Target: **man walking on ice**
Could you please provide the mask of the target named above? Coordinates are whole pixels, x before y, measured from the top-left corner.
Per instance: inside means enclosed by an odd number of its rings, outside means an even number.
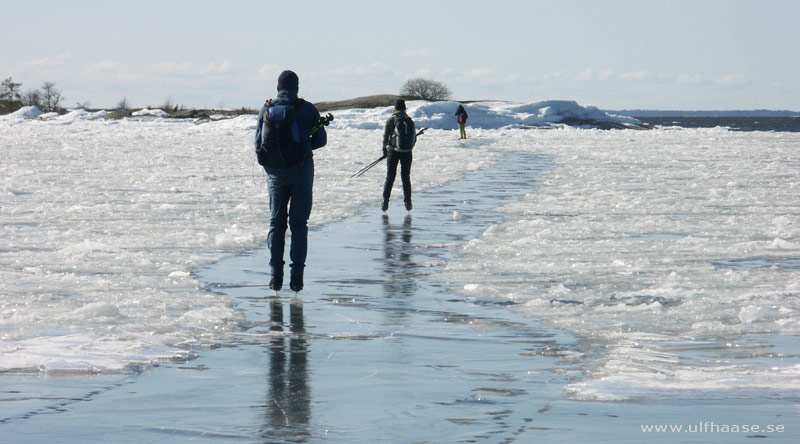
[[[284,259],[285,235],[287,227],[291,227],[290,261],[290,289],[297,292],[303,289],[303,279],[307,250],[308,219],[311,211],[314,168],[312,151],[327,144],[327,135],[319,112],[313,104],[298,98],[299,79],[296,73],[286,70],[279,75],[277,88],[278,94],[274,100],[268,100],[259,113],[255,137],[255,146],[258,160],[267,173],[270,210],[270,227],[268,235],[269,261],[271,277],[269,287],[277,292],[282,288],[284,273]]]

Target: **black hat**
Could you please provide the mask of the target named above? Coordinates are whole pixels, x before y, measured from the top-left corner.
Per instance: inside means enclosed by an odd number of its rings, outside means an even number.
[[[284,90],[299,91],[299,79],[296,73],[290,70],[285,70],[279,75],[278,80],[277,90],[279,91]]]
[[[402,99],[398,99],[395,104],[395,110],[406,110],[406,105],[404,100]]]

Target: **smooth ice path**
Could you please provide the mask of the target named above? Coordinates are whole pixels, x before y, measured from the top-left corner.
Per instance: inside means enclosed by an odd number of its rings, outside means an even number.
[[[27,410],[5,417],[6,429],[26,443],[26,437],[42,439],[41,432],[22,433],[22,426],[39,421],[58,426],[58,434],[80,442],[87,419],[122,398],[117,406],[106,411],[105,434],[126,440],[166,440],[180,442],[202,438],[213,442],[273,440],[277,442],[373,442],[379,438],[419,441],[480,439],[506,443],[527,434],[534,414],[559,397],[565,377],[553,371],[557,359],[568,356],[572,337],[540,325],[488,301],[469,302],[449,294],[447,288],[425,278],[457,254],[459,246],[479,234],[484,227],[500,220],[490,209],[540,185],[540,172],[551,167],[547,158],[526,154],[524,164],[509,157],[497,167],[474,173],[477,177],[415,195],[416,208],[410,215],[396,205],[385,216],[373,207],[343,221],[311,230],[306,289],[297,297],[285,293],[275,298],[267,288],[266,249],[228,259],[197,273],[212,291],[229,295],[245,316],[248,327],[220,349],[204,352],[201,357],[184,365],[170,364],[133,378],[98,377],[98,393],[61,395],[85,403],[38,399],[35,389],[20,395],[31,399],[13,405]],[[192,418],[192,412],[202,412],[202,418]],[[57,415],[47,415],[52,404]]]
[[[491,208],[515,200],[522,192],[539,193],[542,179],[553,167],[550,157],[511,152],[492,168],[483,169],[449,185],[414,194],[415,210],[407,214],[395,198],[387,216],[372,207],[342,221],[317,227],[310,234],[311,251],[305,289],[298,297],[286,292],[275,298],[267,288],[267,253],[265,249],[227,259],[196,273],[208,290],[230,297],[245,318],[245,328],[216,349],[201,352],[196,359],[183,363],[168,362],[139,375],[65,379],[56,387],[26,375],[14,375],[17,401],[4,403],[0,427],[21,444],[54,440],[69,444],[101,439],[117,442],[304,443],[445,442],[639,442],[643,437],[640,425],[656,422],[693,423],[699,417],[721,423],[732,419],[786,424],[788,404],[758,401],[682,403],[616,403],[574,402],[561,397],[565,386],[582,373],[578,339],[511,310],[513,303],[474,295],[466,299],[450,292],[460,284],[430,280],[485,228],[503,221]],[[674,442],[674,435],[646,435],[647,441]],[[706,442],[730,442],[730,436],[720,435],[725,441],[709,436]]]
[[[0,121],[0,142],[5,154],[0,166],[0,335],[0,371],[92,374],[136,371],[158,361],[187,358],[187,348],[213,346],[241,329],[242,317],[226,297],[205,292],[190,271],[230,255],[258,247],[266,238],[268,223],[265,175],[255,162],[253,148],[254,116],[201,124],[183,120],[152,119],[111,121],[65,119],[49,121]],[[338,129],[331,132],[328,145],[317,152],[312,226],[349,217],[365,204],[381,182],[378,174],[354,181],[348,179],[364,162],[380,156],[381,131]],[[447,131],[429,131],[418,149],[415,182],[418,190],[440,185],[490,163],[499,156],[484,149],[461,151]]]

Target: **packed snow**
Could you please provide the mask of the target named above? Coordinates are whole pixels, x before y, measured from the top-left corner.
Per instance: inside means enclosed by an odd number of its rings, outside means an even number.
[[[467,298],[480,297],[515,302],[514,308],[585,339],[584,347],[573,357],[580,378],[564,392],[573,399],[616,399],[729,387],[768,392],[774,397],[796,396],[800,373],[796,360],[768,367],[744,360],[716,363],[693,356],[707,349],[756,354],[783,353],[770,339],[800,334],[800,200],[800,133],[731,132],[724,129],[593,130],[563,126],[563,120],[605,121],[634,126],[639,122],[566,101],[547,101],[530,104],[488,103],[467,104],[469,135],[483,142],[464,150],[453,134],[455,103],[409,102],[409,111],[419,127],[431,127],[415,152],[414,186],[419,191],[449,182],[517,150],[549,155],[556,165],[537,192],[496,210],[506,218],[472,241],[434,278],[449,283]],[[268,227],[265,177],[253,156],[254,115],[204,123],[144,116],[108,121],[101,114],[76,111],[59,117],[30,109],[0,118],[0,218],[3,230],[0,245],[0,371],[85,372],[134,371],[160,359],[187,359],[196,349],[221,343],[247,327],[230,299],[205,289],[192,273],[194,268],[263,244]],[[316,151],[315,205],[310,224],[317,225],[344,218],[367,205],[377,205],[382,178],[379,172],[350,180],[350,175],[380,155],[382,128],[391,108],[337,110],[326,147]],[[549,130],[528,130],[528,126],[548,126]]]
[[[590,127],[594,124],[603,122],[635,127],[642,123],[633,117],[609,114],[593,106],[584,107],[573,101],[548,100],[527,104],[512,104],[505,102],[483,102],[468,104],[465,107],[469,115],[468,126],[474,129],[502,129],[523,128],[535,126],[550,127],[564,127],[563,121],[573,119]],[[432,102],[414,101],[408,102],[409,113],[418,128],[426,127],[436,129],[454,130],[458,128],[454,113],[459,104],[455,102]],[[332,125],[336,128],[382,129],[387,111],[384,107],[373,109],[353,109],[338,113]]]
[[[520,310],[576,334],[592,344],[577,361],[587,360],[582,371],[590,379],[570,385],[566,394],[577,399],[616,400],[634,398],[658,390],[659,396],[686,396],[686,391],[716,387],[762,389],[761,395],[780,388],[785,396],[798,396],[800,369],[796,359],[787,359],[782,367],[765,368],[762,362],[731,361],[732,356],[796,357],[797,350],[777,350],[766,335],[800,335],[800,136],[792,133],[732,132],[721,128],[692,130],[672,129],[645,131],[566,130],[555,132],[513,132],[506,134],[502,149],[518,149],[554,155],[559,166],[546,179],[542,189],[500,209],[507,221],[487,228],[482,236],[467,243],[460,257],[448,264],[439,279],[448,282],[460,282],[464,295],[515,302]],[[713,366],[709,355],[702,359],[689,356],[704,351],[722,356],[723,365]]]
[[[168,117],[169,113],[161,109],[141,109],[141,110],[133,112],[131,116],[138,117],[144,116],[157,117]]]

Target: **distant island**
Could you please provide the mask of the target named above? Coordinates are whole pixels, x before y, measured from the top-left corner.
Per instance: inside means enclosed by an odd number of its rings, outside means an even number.
[[[629,109],[625,110],[604,110],[605,112],[616,115],[623,115],[639,117],[800,117],[800,112],[796,111],[782,110],[717,110],[703,111],[681,110],[658,110]]]

